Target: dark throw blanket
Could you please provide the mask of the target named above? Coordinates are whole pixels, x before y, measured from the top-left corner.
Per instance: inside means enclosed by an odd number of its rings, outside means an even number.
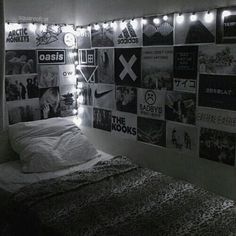
[[[111,160],[100,162],[92,169],[78,172],[58,178],[40,182],[23,188],[17,193],[13,195],[1,213],[6,221],[4,235],[58,236],[62,235],[85,236],[93,235],[100,236],[138,236],[142,235],[165,236],[189,235],[210,236],[235,236],[236,218],[234,210],[234,202],[215,195],[184,181],[178,181],[163,174],[139,167],[133,164],[126,157],[117,157]]]

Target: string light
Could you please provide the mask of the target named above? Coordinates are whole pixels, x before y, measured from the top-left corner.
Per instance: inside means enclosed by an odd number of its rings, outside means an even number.
[[[121,30],[125,29],[126,25],[126,22],[124,20],[120,22],[120,26]]]
[[[84,98],[81,94],[78,98],[78,101],[81,105],[83,103],[84,99]]]
[[[83,114],[84,112],[84,107],[82,107],[80,106],[78,110],[79,115],[80,114]]]
[[[88,25],[87,28],[88,31],[92,30],[91,29],[91,25]]]
[[[99,24],[95,24],[94,27],[95,30],[99,30],[100,29],[100,25]]]
[[[213,21],[214,17],[212,12],[206,12],[206,13],[204,17],[205,22],[207,23],[211,23]]]
[[[154,18],[153,21],[154,24],[159,25],[160,23],[160,19],[158,18]]]
[[[73,120],[74,123],[78,126],[80,126],[82,122],[81,118],[77,117],[76,116]]]
[[[115,31],[117,28],[117,22],[113,21],[112,21],[110,25],[111,25],[111,26]]]
[[[133,29],[136,29],[138,25],[138,23],[136,19],[132,19],[131,22],[132,27],[133,25]]]
[[[75,61],[74,64],[77,65],[78,65],[78,61]],[[73,55],[74,55],[74,54],[73,53]]]
[[[73,114],[76,115],[77,115],[77,109],[73,109]]]
[[[46,31],[47,27],[45,24],[41,24],[40,27],[40,31]]]
[[[231,12],[228,10],[224,10],[222,14],[222,18],[223,18],[227,17],[231,15]]]
[[[178,24],[182,24],[184,21],[184,16],[181,14],[180,14],[176,17],[176,21]]]
[[[168,16],[166,15],[164,15],[163,18],[164,21],[167,21],[168,20]]]
[[[192,13],[190,17],[190,21],[194,22],[195,21],[197,20],[197,15],[194,13]]]
[[[33,33],[36,29],[36,25],[34,23],[30,23],[29,26],[30,31],[33,31]]]
[[[143,18],[142,19],[142,24],[145,25],[147,24],[147,19]]]
[[[109,24],[108,26],[108,23],[104,22],[103,24],[103,28],[106,28],[104,29],[108,28]]]

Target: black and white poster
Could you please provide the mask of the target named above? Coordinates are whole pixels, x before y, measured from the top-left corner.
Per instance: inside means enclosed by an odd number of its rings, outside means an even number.
[[[106,23],[102,24],[96,24],[91,27],[91,39],[92,47],[114,47],[114,30],[109,23]]]
[[[96,108],[94,108],[93,111],[93,127],[99,129],[111,132],[111,124],[112,112],[108,110]]]
[[[52,88],[40,89],[40,98],[39,100],[40,102],[41,118],[44,119],[61,116],[60,115],[60,100],[59,89],[58,87],[54,87]]]
[[[59,66],[57,65],[39,65],[38,69],[39,73],[39,88],[45,88],[54,87],[58,87],[59,85]]]
[[[8,75],[30,74],[38,73],[36,71],[36,55],[35,50],[8,50],[7,52],[6,50],[5,61],[6,65],[5,66],[5,74]]]
[[[21,24],[7,23],[5,29],[5,46],[6,50],[26,49],[34,49],[36,48],[35,29],[36,25],[31,23],[29,24]]]
[[[116,85],[125,85],[129,86],[138,87],[140,86],[141,76],[141,49],[139,48],[130,48],[128,49],[115,49],[115,81]]]
[[[33,99],[30,99],[22,101],[17,101],[7,102],[8,114],[9,119],[9,123],[10,125],[13,124],[20,122],[24,122],[38,120],[40,119],[40,112],[39,99],[37,98]]]
[[[93,107],[79,105],[78,112],[78,116],[81,122],[81,124],[79,125],[86,127],[92,127],[93,125]]]
[[[175,44],[189,44],[210,43],[214,43],[215,41],[216,17],[216,10],[211,10],[209,14],[207,11],[191,13],[184,13],[180,16],[184,18],[183,19],[182,21],[178,21],[179,15],[177,12],[175,15]]]
[[[137,114],[137,88],[133,87],[117,86],[116,87],[116,109],[119,111],[127,112]]]
[[[128,20],[124,20],[118,21],[116,22],[117,26],[114,36],[114,43],[115,47],[137,47],[142,46],[142,27],[141,18],[136,18],[138,19]]]
[[[76,86],[74,85],[65,85],[60,87],[60,107],[61,115],[62,117],[73,116],[73,111],[76,107]]]
[[[174,78],[193,79],[197,79],[197,75],[198,55],[198,46],[178,46],[174,47]]]
[[[122,112],[114,112],[116,111],[112,112],[112,126],[111,133],[120,137],[129,139],[136,140],[137,138],[137,117],[136,115]]]
[[[91,33],[90,29],[86,28],[77,28],[77,47],[80,49],[87,49],[91,48]]]
[[[166,145],[166,122],[164,121],[154,119],[150,119],[141,117],[138,117],[137,124],[138,128],[138,132],[137,137],[138,135],[138,141],[140,141],[151,144],[165,147]]]
[[[199,156],[206,159],[234,166],[235,162],[235,134],[230,133],[217,130],[213,129],[203,128],[201,128],[200,133]]]
[[[172,90],[173,88],[173,47],[151,47],[149,48],[143,48],[142,51],[142,72],[141,87],[144,88],[153,89],[157,89]]]
[[[236,110],[236,76],[224,75],[213,75],[201,74],[200,76],[199,87],[199,100],[198,105],[200,106],[216,108],[230,110]]]
[[[165,118],[168,120],[184,123],[189,124],[195,124],[196,116],[196,94],[178,92],[174,91],[167,91],[166,95],[165,114]]]
[[[204,46],[200,46],[199,49],[199,69],[200,73],[205,74],[218,74],[235,75],[236,73],[236,48],[232,45],[227,45],[223,46],[217,45],[208,45]]]
[[[203,127],[212,128],[216,128],[219,130],[236,133],[236,111],[217,109],[205,107],[198,107],[197,110],[196,121],[199,126]]]
[[[166,127],[166,147],[173,150],[185,153],[186,154],[192,155],[196,155],[197,151],[197,128],[189,125],[183,125],[168,121]]]
[[[66,50],[58,50],[54,49],[56,50],[37,50],[37,63],[40,64],[46,64],[57,65],[61,65],[66,64]]]
[[[159,90],[143,89],[138,89],[137,106],[137,114],[140,116],[158,119],[164,120],[165,118],[165,99],[166,91]]]
[[[95,107],[104,108],[112,110],[115,106],[115,87],[114,85],[106,84],[95,84],[94,87],[94,104],[93,104]]]
[[[61,25],[48,25],[38,24],[36,28],[36,47],[39,48],[47,48],[54,49],[52,48],[63,49],[72,48],[76,47],[76,31],[75,31],[73,26],[71,25],[65,25],[67,26]]]
[[[70,65],[60,65],[59,67],[59,71],[60,85],[72,85],[74,84],[75,86],[76,82],[75,67],[76,66],[72,64]]]
[[[173,30],[174,32],[173,14],[168,14],[170,15],[155,16],[151,16],[144,19],[143,28],[143,45],[145,46],[158,45],[173,45]]]
[[[227,8],[223,8],[217,9],[217,16],[216,39],[216,43],[220,44],[235,43],[236,43],[236,32],[235,28],[236,18],[236,7],[229,7]]]
[[[21,75],[19,76],[9,76],[5,78],[5,83],[6,101],[24,100],[27,99],[38,98],[39,96],[38,81],[38,77],[35,75]]]
[[[98,66],[96,73],[96,82],[98,83],[113,84],[114,82],[114,49],[110,48],[111,49],[98,49],[97,52],[97,68]]]
[[[78,103],[84,105],[92,106],[93,104],[93,98],[94,88],[94,84],[86,83],[79,83],[78,86],[79,86],[78,93]]]
[[[196,93],[197,87],[197,80],[193,79],[188,79],[174,78],[174,89],[173,89],[174,91],[187,92],[192,93]]]

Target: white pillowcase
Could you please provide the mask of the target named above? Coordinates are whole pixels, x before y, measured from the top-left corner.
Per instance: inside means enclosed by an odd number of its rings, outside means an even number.
[[[12,147],[20,156],[23,172],[45,172],[52,171],[79,164],[86,162],[98,156],[97,150],[93,146],[88,140],[86,136],[82,134],[81,130],[71,121],[65,118],[53,118],[51,119],[15,124],[9,127],[9,136]]]

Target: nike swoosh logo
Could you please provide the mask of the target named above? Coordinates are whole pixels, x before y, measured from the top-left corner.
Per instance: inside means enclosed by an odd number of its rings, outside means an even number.
[[[95,94],[95,98],[100,98],[105,95],[111,92],[112,91],[114,91],[112,90],[114,89],[110,90],[100,93],[98,93],[96,89]]]

